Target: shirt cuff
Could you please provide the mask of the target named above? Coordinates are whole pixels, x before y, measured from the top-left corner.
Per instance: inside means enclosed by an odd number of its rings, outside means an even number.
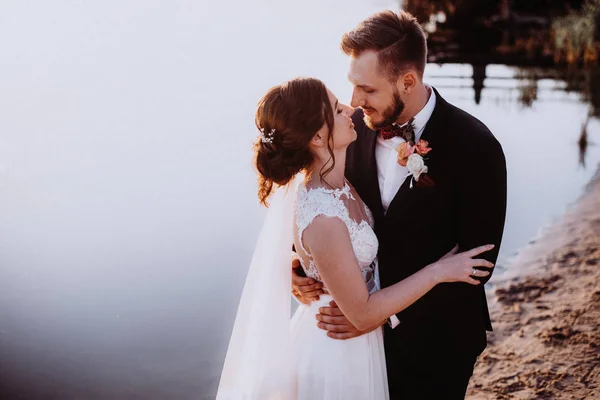
[[[400,321],[397,317],[396,315],[393,315],[388,319],[388,323],[392,329],[396,328],[400,323]]]

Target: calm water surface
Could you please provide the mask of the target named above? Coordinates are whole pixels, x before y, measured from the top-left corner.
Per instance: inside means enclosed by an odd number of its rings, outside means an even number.
[[[376,1],[316,2],[253,1],[223,4],[179,1],[105,2],[94,4],[66,1],[28,3],[5,1],[0,26],[0,192],[0,397],[10,399],[188,399],[211,398],[214,394],[250,256],[264,213],[257,205],[254,174],[251,167],[251,144],[256,134],[252,119],[256,101],[268,87],[299,75],[321,77],[342,100],[348,101],[351,89],[345,78],[347,61],[338,49],[339,36],[366,16],[389,5]],[[501,266],[578,197],[600,162],[600,123],[592,118],[587,127],[590,142],[583,167],[580,163],[577,141],[589,109],[578,94],[564,92],[562,81],[539,80],[537,99],[529,108],[518,102],[523,84],[516,69],[503,66],[488,66],[479,104],[475,102],[470,65],[428,65],[427,78],[447,100],[480,118],[502,142],[508,161],[509,204]]]

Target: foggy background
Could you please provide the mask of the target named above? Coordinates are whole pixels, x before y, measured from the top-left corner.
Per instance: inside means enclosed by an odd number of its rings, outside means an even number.
[[[243,282],[264,211],[258,205],[251,147],[257,133],[253,120],[256,102],[268,88],[298,75],[321,78],[342,101],[349,102],[351,87],[346,79],[347,58],[339,51],[339,37],[373,12],[399,5],[384,1],[180,1],[3,1],[0,5],[0,398],[5,399],[196,399],[214,396]],[[473,101],[469,64],[428,65],[426,81],[438,87],[443,97],[485,122],[504,145],[509,171],[509,207],[499,275],[513,254],[578,197],[600,161],[598,147],[589,147],[586,157],[588,167],[581,166],[576,140],[589,108],[577,94],[560,91],[562,83],[549,79],[541,83],[537,103],[526,109],[517,102],[519,81],[513,68],[491,65],[480,105]],[[600,131],[597,119],[587,126],[591,137]]]

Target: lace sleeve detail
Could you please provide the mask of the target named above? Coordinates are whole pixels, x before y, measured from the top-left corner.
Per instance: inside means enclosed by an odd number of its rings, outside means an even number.
[[[374,217],[371,211],[365,203],[364,205],[364,209],[367,216],[367,220],[372,229],[373,228],[374,228],[375,223],[374,221]]]
[[[349,213],[344,203],[339,197],[343,194],[351,198],[350,190],[336,191],[332,191],[321,188],[308,190],[301,188],[298,194],[295,211],[296,215],[297,235],[299,244],[303,252],[309,255],[303,244],[303,232],[313,221],[318,216],[322,216],[336,218],[340,218],[347,226],[350,221]]]

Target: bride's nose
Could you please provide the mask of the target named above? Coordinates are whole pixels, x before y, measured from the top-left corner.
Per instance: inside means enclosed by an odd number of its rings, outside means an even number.
[[[344,114],[349,117],[353,117],[352,116],[354,112],[354,109],[351,107],[347,105],[344,105]]]

